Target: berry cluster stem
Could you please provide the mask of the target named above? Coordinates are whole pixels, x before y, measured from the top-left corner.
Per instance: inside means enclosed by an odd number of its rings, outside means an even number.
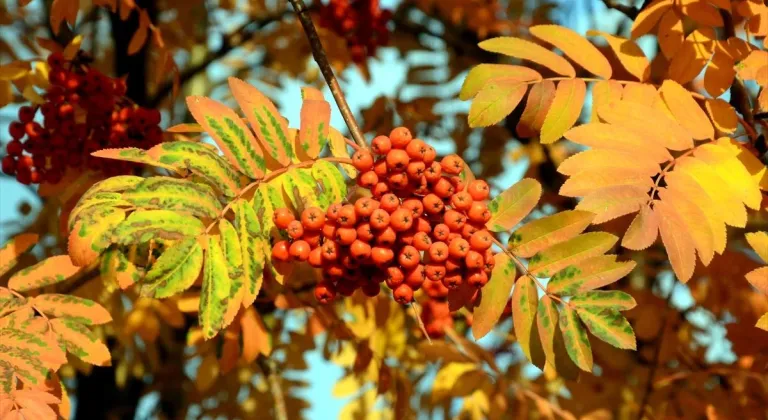
[[[361,148],[368,149],[364,136],[351,111],[333,71],[319,37],[313,22],[309,15],[307,7],[303,0],[289,0],[295,11],[309,41],[313,56],[329,86],[331,92],[354,141]]]

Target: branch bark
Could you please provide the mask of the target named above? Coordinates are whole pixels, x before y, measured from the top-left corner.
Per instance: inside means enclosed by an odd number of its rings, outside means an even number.
[[[289,0],[295,11],[309,41],[313,56],[330,88],[331,92],[354,141],[363,149],[368,149],[363,133],[355,120],[351,110],[348,105],[328,59],[306,5],[303,0]]]
[[[630,6],[618,3],[614,0],[602,0],[603,3],[607,8],[616,10],[622,13],[630,19],[633,20],[636,18],[640,11],[639,9],[633,6]]]
[[[256,361],[263,373],[267,381],[274,400],[275,416],[276,420],[288,420],[287,410],[284,396],[280,382],[280,379],[274,362],[262,355],[259,355]]]

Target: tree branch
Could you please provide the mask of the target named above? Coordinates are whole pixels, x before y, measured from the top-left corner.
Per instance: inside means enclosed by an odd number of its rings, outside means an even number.
[[[731,98],[730,103],[743,117],[743,121],[750,125],[744,128],[750,133],[749,137],[752,144],[754,145],[757,139],[754,128],[754,116],[747,91],[742,81],[737,76],[731,86]],[[719,10],[724,23],[724,35],[726,39],[735,37],[735,28],[733,19],[730,13],[724,10]]]
[[[603,4],[609,9],[617,10],[622,13],[630,19],[633,20],[637,17],[640,11],[639,9],[635,7],[617,3],[615,0],[602,0]]]
[[[285,400],[276,367],[273,361],[261,354],[257,357],[256,361],[263,373],[267,381],[274,400],[275,418],[278,420],[288,420],[286,405]]]
[[[303,0],[289,0],[295,11],[309,41],[313,56],[321,71],[328,85],[353,139],[361,148],[368,149],[363,133],[355,120],[351,110],[348,105],[325,52],[315,27],[308,13],[308,9]]]

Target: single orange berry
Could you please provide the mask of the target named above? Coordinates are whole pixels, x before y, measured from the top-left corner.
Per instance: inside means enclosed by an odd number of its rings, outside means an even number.
[[[376,246],[371,249],[371,260],[376,264],[382,266],[390,263],[394,258],[394,253],[392,249],[384,247]]]
[[[453,210],[449,210],[445,212],[443,219],[446,226],[447,225],[452,232],[460,232],[463,227],[466,223],[467,219],[465,215],[457,211]]]
[[[390,214],[396,210],[400,205],[400,201],[398,197],[394,194],[389,193],[382,196],[380,200],[380,208],[384,210]]]
[[[423,232],[428,234],[432,232],[432,227],[430,222],[424,218],[420,217],[414,221],[415,231],[418,232]]]
[[[345,204],[341,209],[338,216],[337,223],[342,227],[352,227],[356,224],[357,220],[357,214],[354,206],[350,204]]]
[[[423,197],[422,201],[425,213],[432,215],[438,214],[442,212],[445,206],[443,200],[435,194],[431,193]]]
[[[444,242],[438,241],[431,244],[428,250],[428,254],[431,262],[436,263],[443,262],[448,258],[449,252],[448,245]]]
[[[462,158],[455,154],[444,157],[441,161],[441,167],[443,171],[448,174],[454,175],[458,175],[463,171],[464,167],[464,162]]]
[[[437,225],[433,228],[432,234],[433,238],[439,241],[447,241],[450,233],[450,228],[446,225],[441,223]]]
[[[287,229],[290,223],[295,220],[295,216],[291,210],[287,208],[279,208],[274,211],[273,217],[273,221],[276,227],[283,230]]]
[[[449,180],[452,184],[454,187],[455,192],[460,192],[464,191],[465,186],[466,186],[464,181],[460,178],[460,177],[457,176],[449,178]]]
[[[279,261],[290,261],[289,244],[287,241],[283,240],[284,241],[279,241],[275,243],[272,249],[272,259]]]
[[[485,203],[477,201],[473,201],[472,205],[467,213],[469,220],[476,223],[486,223],[491,217],[491,213]]]
[[[365,260],[371,257],[371,249],[372,249],[370,245],[358,239],[358,240],[354,241],[350,247],[350,254],[354,259],[359,260]]]
[[[310,207],[305,209],[302,213],[301,218],[302,223],[305,229],[312,230],[321,230],[325,223],[326,216],[322,210],[316,207]]]
[[[426,279],[426,274],[424,265],[417,265],[406,272],[405,277],[405,283],[409,286],[414,290],[419,290]]]
[[[490,233],[486,230],[479,230],[471,236],[470,241],[471,248],[477,251],[484,251],[490,248],[493,243],[493,238]]]
[[[389,135],[392,145],[392,147],[402,149],[406,147],[410,143],[412,139],[412,135],[410,131],[405,127],[397,127],[392,130]]]
[[[483,268],[484,262],[483,255],[478,252],[474,250],[470,250],[466,255],[464,259],[465,266],[470,269],[476,269]]]
[[[440,164],[436,162],[432,162],[431,164],[426,167],[424,175],[427,181],[433,183],[437,181],[441,178],[442,174],[442,169]]]
[[[357,216],[361,218],[368,218],[372,214],[374,210],[378,209],[379,205],[377,200],[372,199],[368,197],[361,197],[356,201],[354,206]]]
[[[442,280],[443,285],[449,289],[453,290],[458,288],[463,282],[462,275],[459,273],[451,273],[449,272]]]
[[[451,257],[456,258],[464,258],[470,249],[470,245],[468,241],[462,238],[457,238],[452,240],[449,244],[449,252]]]
[[[490,191],[489,185],[483,180],[474,180],[467,185],[467,192],[472,196],[473,200],[480,201],[485,200],[489,197]]]
[[[408,154],[404,150],[398,149],[393,149],[387,153],[386,158],[387,166],[390,171],[404,171],[410,161]]]
[[[324,264],[323,269],[324,274],[328,277],[335,278],[337,279],[342,277],[345,273],[345,268],[341,264],[337,262],[329,263]]]
[[[369,219],[370,225],[373,228],[379,230],[383,229],[389,226],[390,220],[390,214],[386,211],[381,208],[378,208],[373,211]]]
[[[322,229],[323,238],[324,237],[328,239],[332,239],[334,238],[336,233],[337,225],[334,221],[327,220]]]
[[[464,265],[463,259],[458,259],[449,257],[444,263],[445,266],[448,273],[450,273],[461,270],[463,267],[463,263]]]
[[[373,171],[367,171],[367,172],[360,174],[358,178],[358,185],[363,188],[371,189],[379,182],[379,178],[377,174]]]
[[[299,261],[305,261],[308,259],[310,252],[310,248],[309,244],[305,241],[301,240],[297,240],[292,243],[289,249],[289,255],[293,258]]]
[[[335,203],[331,204],[326,212],[326,218],[331,221],[336,221],[338,216],[338,214],[342,206],[340,203]]]
[[[336,288],[332,282],[320,282],[315,286],[314,293],[316,300],[322,304],[329,304],[335,299],[336,295]]]
[[[442,177],[436,181],[432,189],[434,193],[440,198],[445,199],[450,197],[455,193],[455,189],[451,182],[445,177]]]
[[[425,155],[427,151],[427,145],[423,140],[419,139],[414,139],[408,143],[405,149],[407,154],[412,160],[423,161]]]
[[[375,236],[371,227],[370,223],[364,223],[359,225],[356,229],[357,235],[357,239],[365,242],[369,242],[373,240]]]
[[[373,152],[379,155],[383,155],[389,152],[392,147],[392,143],[389,137],[383,135],[379,135],[373,139],[371,146]]]
[[[435,161],[437,155],[436,151],[433,146],[429,145],[427,145],[426,150],[424,154],[422,159],[425,163],[425,164],[429,166],[430,165]]]
[[[418,161],[411,161],[408,165],[406,169],[406,173],[409,179],[413,181],[420,180],[422,176],[424,176],[426,170],[426,166],[424,162]]]
[[[470,270],[467,274],[467,281],[469,285],[475,287],[480,288],[484,286],[489,280],[486,272],[480,269]]]
[[[456,210],[464,212],[470,209],[473,202],[472,198],[468,192],[464,191],[459,192],[451,196],[451,206]]]
[[[411,210],[413,218],[421,217],[424,212],[424,208],[423,204],[421,200],[417,198],[410,198],[403,201],[402,206],[404,208]]]
[[[432,243],[428,233],[424,232],[417,232],[413,238],[413,246],[420,251],[427,251]]]
[[[414,247],[409,245],[405,245],[400,251],[398,255],[398,262],[400,266],[407,270],[415,267],[419,264],[420,260],[420,254],[418,250]]]
[[[389,170],[387,164],[386,157],[382,157],[375,162],[373,169],[374,172],[378,177],[383,179],[388,174]]]
[[[317,268],[322,267],[323,263],[323,256],[322,251],[324,250],[320,247],[318,247],[311,250],[308,259],[310,265]]]
[[[371,170],[373,166],[374,162],[373,157],[369,151],[362,149],[358,149],[352,156],[353,165],[358,171],[365,172]]]
[[[411,228],[413,221],[412,211],[406,208],[400,207],[391,214],[390,225],[394,230],[398,232],[402,232],[407,230]]]
[[[386,269],[386,275],[385,282],[389,288],[393,289],[397,288],[401,284],[402,284],[405,278],[403,271],[399,267],[391,266]]]
[[[391,190],[389,186],[386,182],[378,182],[371,190],[372,197],[379,198],[386,194],[390,192]]]
[[[397,239],[397,235],[394,229],[390,225],[376,235],[376,244],[381,246],[390,247],[394,245]]]
[[[439,264],[431,263],[426,265],[425,271],[427,278],[433,281],[441,281],[445,277],[446,273],[446,266]]]
[[[311,231],[307,232],[305,231],[301,239],[305,240],[312,248],[318,247],[320,245],[321,239],[323,236],[321,231]]]
[[[402,190],[409,186],[409,181],[408,176],[404,173],[390,173],[387,178],[387,183],[392,190]]]
[[[297,220],[292,220],[288,225],[286,229],[289,236],[293,239],[298,239],[302,237],[304,233],[304,229],[302,223]]]
[[[339,227],[336,231],[336,235],[335,239],[338,244],[345,246],[351,245],[357,238],[357,233],[355,227]]]
[[[411,287],[406,284],[400,284],[393,292],[393,296],[396,302],[404,305],[413,302],[413,291]]]
[[[477,232],[480,228],[475,225],[476,224],[470,223],[466,223],[462,229],[461,233],[462,237],[468,240],[470,239],[473,234]]]

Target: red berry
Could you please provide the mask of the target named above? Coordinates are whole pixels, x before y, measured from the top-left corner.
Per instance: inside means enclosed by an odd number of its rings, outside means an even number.
[[[21,155],[23,151],[23,147],[22,143],[18,140],[11,140],[6,146],[6,150],[9,156],[19,156]]]
[[[11,156],[5,156],[2,160],[2,172],[8,175],[12,175],[15,174],[16,170],[16,160]]]

